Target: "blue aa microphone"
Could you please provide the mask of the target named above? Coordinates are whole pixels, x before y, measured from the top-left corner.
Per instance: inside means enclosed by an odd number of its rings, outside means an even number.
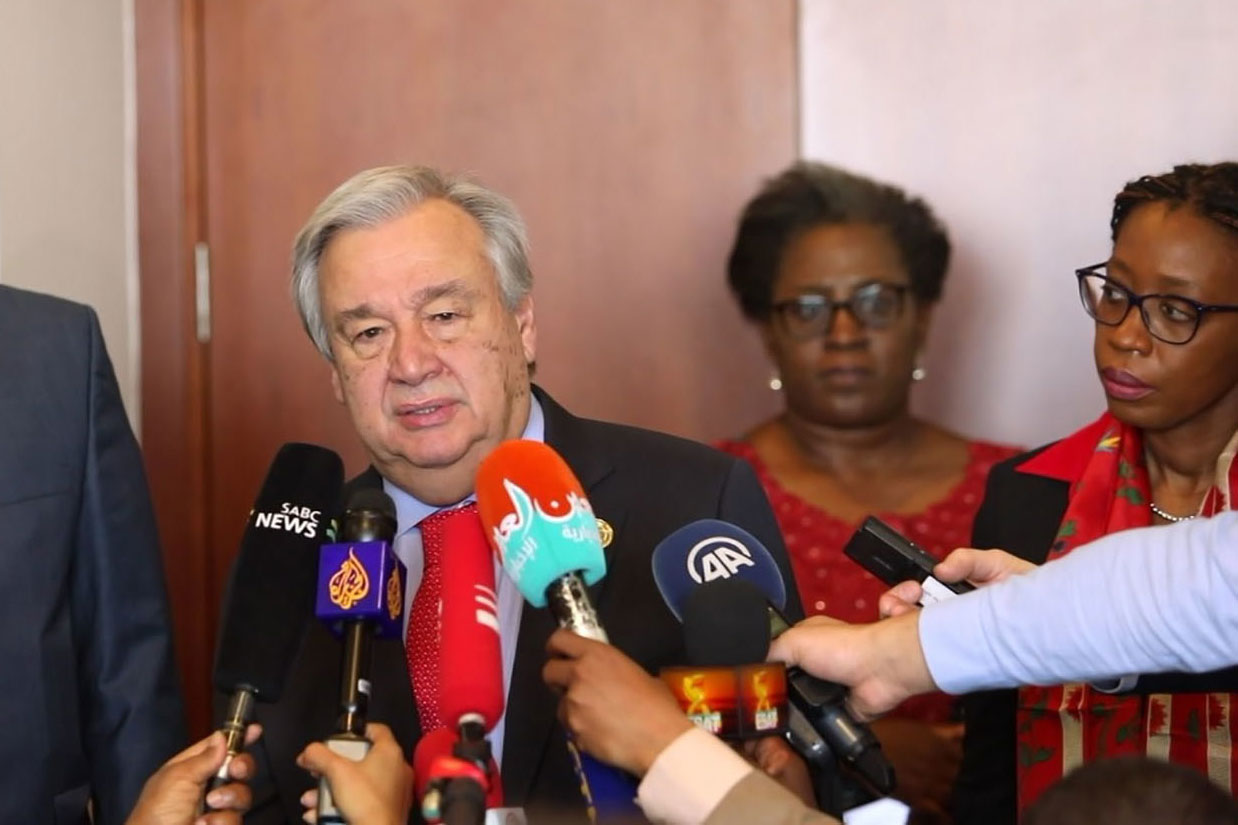
[[[786,601],[786,587],[779,569],[771,554],[754,536],[737,526],[715,519],[703,519],[688,524],[669,535],[655,548],[652,558],[652,569],[655,582],[669,609],[682,623],[684,609],[693,590],[704,583],[736,577],[753,584],[778,611],[784,609]]]
[[[754,586],[766,597],[772,637],[790,627],[781,611],[786,601],[786,587],[779,569],[771,554],[755,537],[738,527],[718,520],[701,520],[682,527],[665,538],[654,550],[651,564],[655,582],[668,607],[681,621],[690,596],[699,587],[713,581],[736,579]],[[796,728],[796,715],[802,716],[826,744],[835,757],[873,791],[884,796],[893,791],[895,784],[893,769],[880,750],[880,744],[865,724],[853,718],[845,707],[846,689],[839,685],[817,679],[796,666],[787,670],[787,696],[794,709],[790,727]]]

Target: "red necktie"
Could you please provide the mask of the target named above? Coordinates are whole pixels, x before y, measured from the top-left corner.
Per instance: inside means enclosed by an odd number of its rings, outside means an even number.
[[[461,507],[437,511],[419,523],[424,560],[422,580],[413,600],[407,627],[406,654],[411,683],[418,709],[423,735],[442,727],[439,698],[440,668],[442,565],[444,527],[452,518],[478,518],[476,504],[471,502]]]

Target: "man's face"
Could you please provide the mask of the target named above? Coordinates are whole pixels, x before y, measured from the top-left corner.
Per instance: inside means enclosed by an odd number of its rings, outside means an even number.
[[[528,366],[535,354],[535,332],[531,299],[526,297],[513,313],[504,306],[481,228],[471,216],[449,202],[433,199],[382,225],[339,232],[328,244],[321,259],[319,290],[334,360],[332,381],[337,399],[345,405],[372,461],[384,477],[429,504],[449,504],[471,493],[479,461],[502,440],[519,437],[527,421],[530,394]]]

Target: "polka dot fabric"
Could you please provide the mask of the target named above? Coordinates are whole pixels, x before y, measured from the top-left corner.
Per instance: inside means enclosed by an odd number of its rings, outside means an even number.
[[[421,532],[424,560],[423,578],[412,603],[407,629],[406,646],[407,664],[423,732],[431,732],[443,726],[439,702],[442,593],[442,559],[445,525],[450,520],[460,518],[478,518],[476,504],[471,502],[461,507],[438,511],[423,519],[418,526]]]
[[[785,541],[806,615],[823,614],[849,622],[871,622],[878,619],[877,602],[887,586],[844,555],[842,549],[859,524],[846,523],[782,488],[746,442],[724,441],[716,446],[749,462],[754,468],[774,510]],[[994,464],[1018,453],[1018,449],[985,442],[971,442],[965,476],[946,497],[914,515],[874,514],[939,559],[952,550],[970,543],[971,526],[982,499],[987,474]],[[949,719],[951,698],[938,694],[911,699],[892,714],[932,722]]]

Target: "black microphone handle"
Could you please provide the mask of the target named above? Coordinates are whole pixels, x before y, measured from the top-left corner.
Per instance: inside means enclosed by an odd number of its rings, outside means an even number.
[[[369,621],[357,620],[346,622],[343,629],[343,653],[341,663],[339,712],[336,729],[338,733],[350,733],[357,736],[364,736],[368,715],[368,706],[370,687],[369,679],[373,630]]]
[[[486,790],[472,778],[462,776],[447,780],[440,791],[439,808],[443,825],[483,825],[486,808]],[[488,781],[497,781],[497,777],[489,776],[489,766],[491,755],[491,747],[480,719],[465,715],[458,724],[459,738],[453,747],[453,756],[471,762],[488,777]]]
[[[483,825],[486,812],[486,794],[481,785],[473,779],[463,778],[456,778],[446,782],[441,792],[440,811],[442,825]]]
[[[237,689],[230,698],[226,714],[220,729],[225,737],[226,753],[225,760],[216,773],[208,782],[205,791],[207,793],[232,781],[229,772],[231,763],[235,757],[243,751],[245,742],[245,733],[254,716],[254,691],[243,687]],[[203,801],[203,811],[215,810]]]
[[[893,768],[882,752],[879,742],[866,725],[851,718],[844,704],[846,689],[839,685],[816,678],[797,667],[787,669],[788,698],[822,737],[836,757],[881,795],[889,795],[895,789],[896,781]]]
[[[331,750],[359,762],[369,752],[370,742],[365,736],[370,686],[369,677],[373,630],[371,622],[364,620],[351,620],[343,624],[343,651],[341,661],[339,715],[337,719],[336,730],[324,743]],[[319,779],[317,814],[319,825],[335,825],[345,821],[335,804],[327,777],[323,775]]]

